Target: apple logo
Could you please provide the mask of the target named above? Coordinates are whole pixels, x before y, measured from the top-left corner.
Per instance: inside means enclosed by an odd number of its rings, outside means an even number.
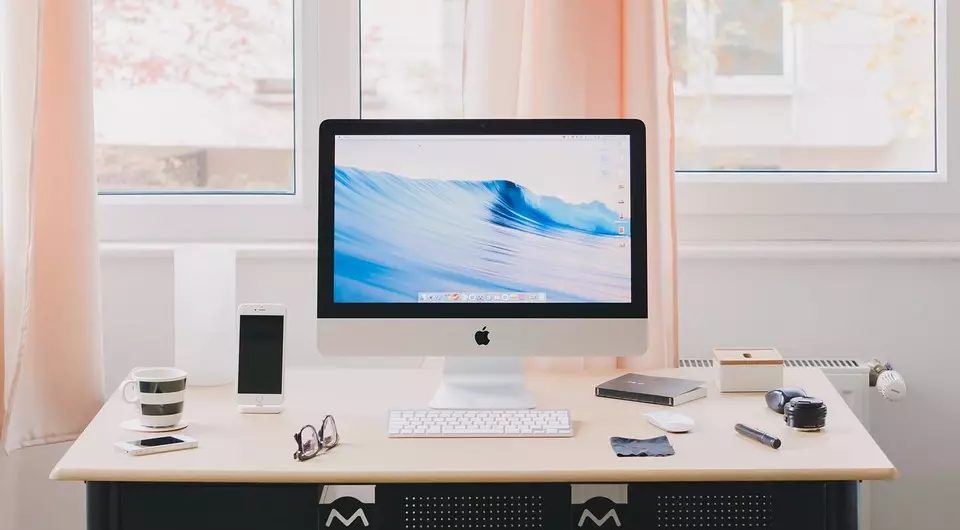
[[[489,338],[489,330],[488,332],[485,325],[482,329],[476,332],[474,337],[477,345],[481,346],[488,345],[490,341]]]

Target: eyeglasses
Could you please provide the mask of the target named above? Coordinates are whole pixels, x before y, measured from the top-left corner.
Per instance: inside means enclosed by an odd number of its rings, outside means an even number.
[[[298,449],[294,454],[294,459],[304,462],[311,459],[325,451],[335,447],[339,442],[339,436],[334,418],[330,414],[324,417],[319,431],[312,425],[306,425],[297,433],[293,435],[298,445]]]

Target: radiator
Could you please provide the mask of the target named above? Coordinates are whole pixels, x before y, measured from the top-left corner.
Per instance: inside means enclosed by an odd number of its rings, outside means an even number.
[[[864,361],[853,359],[784,359],[784,367],[797,368],[810,368],[822,370],[846,402],[849,407],[868,431],[870,430],[869,417],[868,397],[870,389],[870,369]],[[870,502],[869,483],[863,482],[860,489],[860,530],[869,530],[870,524],[869,506]],[[692,358],[679,359],[679,368],[713,368],[713,359]]]

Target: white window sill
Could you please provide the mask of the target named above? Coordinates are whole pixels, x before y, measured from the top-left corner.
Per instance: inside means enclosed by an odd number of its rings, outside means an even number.
[[[935,171],[913,172],[868,172],[852,171],[842,172],[820,171],[799,172],[795,171],[778,171],[708,170],[706,171],[677,171],[674,176],[678,185],[693,184],[723,185],[728,184],[768,184],[773,186],[781,184],[931,184],[947,182],[947,176],[942,172]]]
[[[315,243],[305,242],[283,242],[281,243],[211,243],[210,245],[231,247],[236,251],[238,259],[317,259],[317,249]],[[106,258],[140,259],[151,258],[172,258],[175,251],[182,247],[198,245],[194,242],[171,242],[167,243],[139,242],[101,242],[100,247],[100,256]]]
[[[678,257],[683,260],[728,259],[820,260],[827,259],[853,260],[894,259],[925,260],[960,260],[960,242],[729,242],[681,242],[678,246]],[[313,243],[249,244],[232,245],[236,250],[238,259],[253,260],[271,260],[294,259],[316,260],[317,250]],[[175,249],[190,243],[101,243],[101,257],[113,259],[172,258]]]

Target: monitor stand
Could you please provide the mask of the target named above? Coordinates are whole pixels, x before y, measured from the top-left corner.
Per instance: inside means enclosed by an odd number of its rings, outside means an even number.
[[[532,409],[535,405],[533,398],[527,389],[524,370],[524,358],[520,357],[487,358],[483,357],[445,357],[441,383],[430,403],[430,407],[436,409],[477,409],[500,410]]]

